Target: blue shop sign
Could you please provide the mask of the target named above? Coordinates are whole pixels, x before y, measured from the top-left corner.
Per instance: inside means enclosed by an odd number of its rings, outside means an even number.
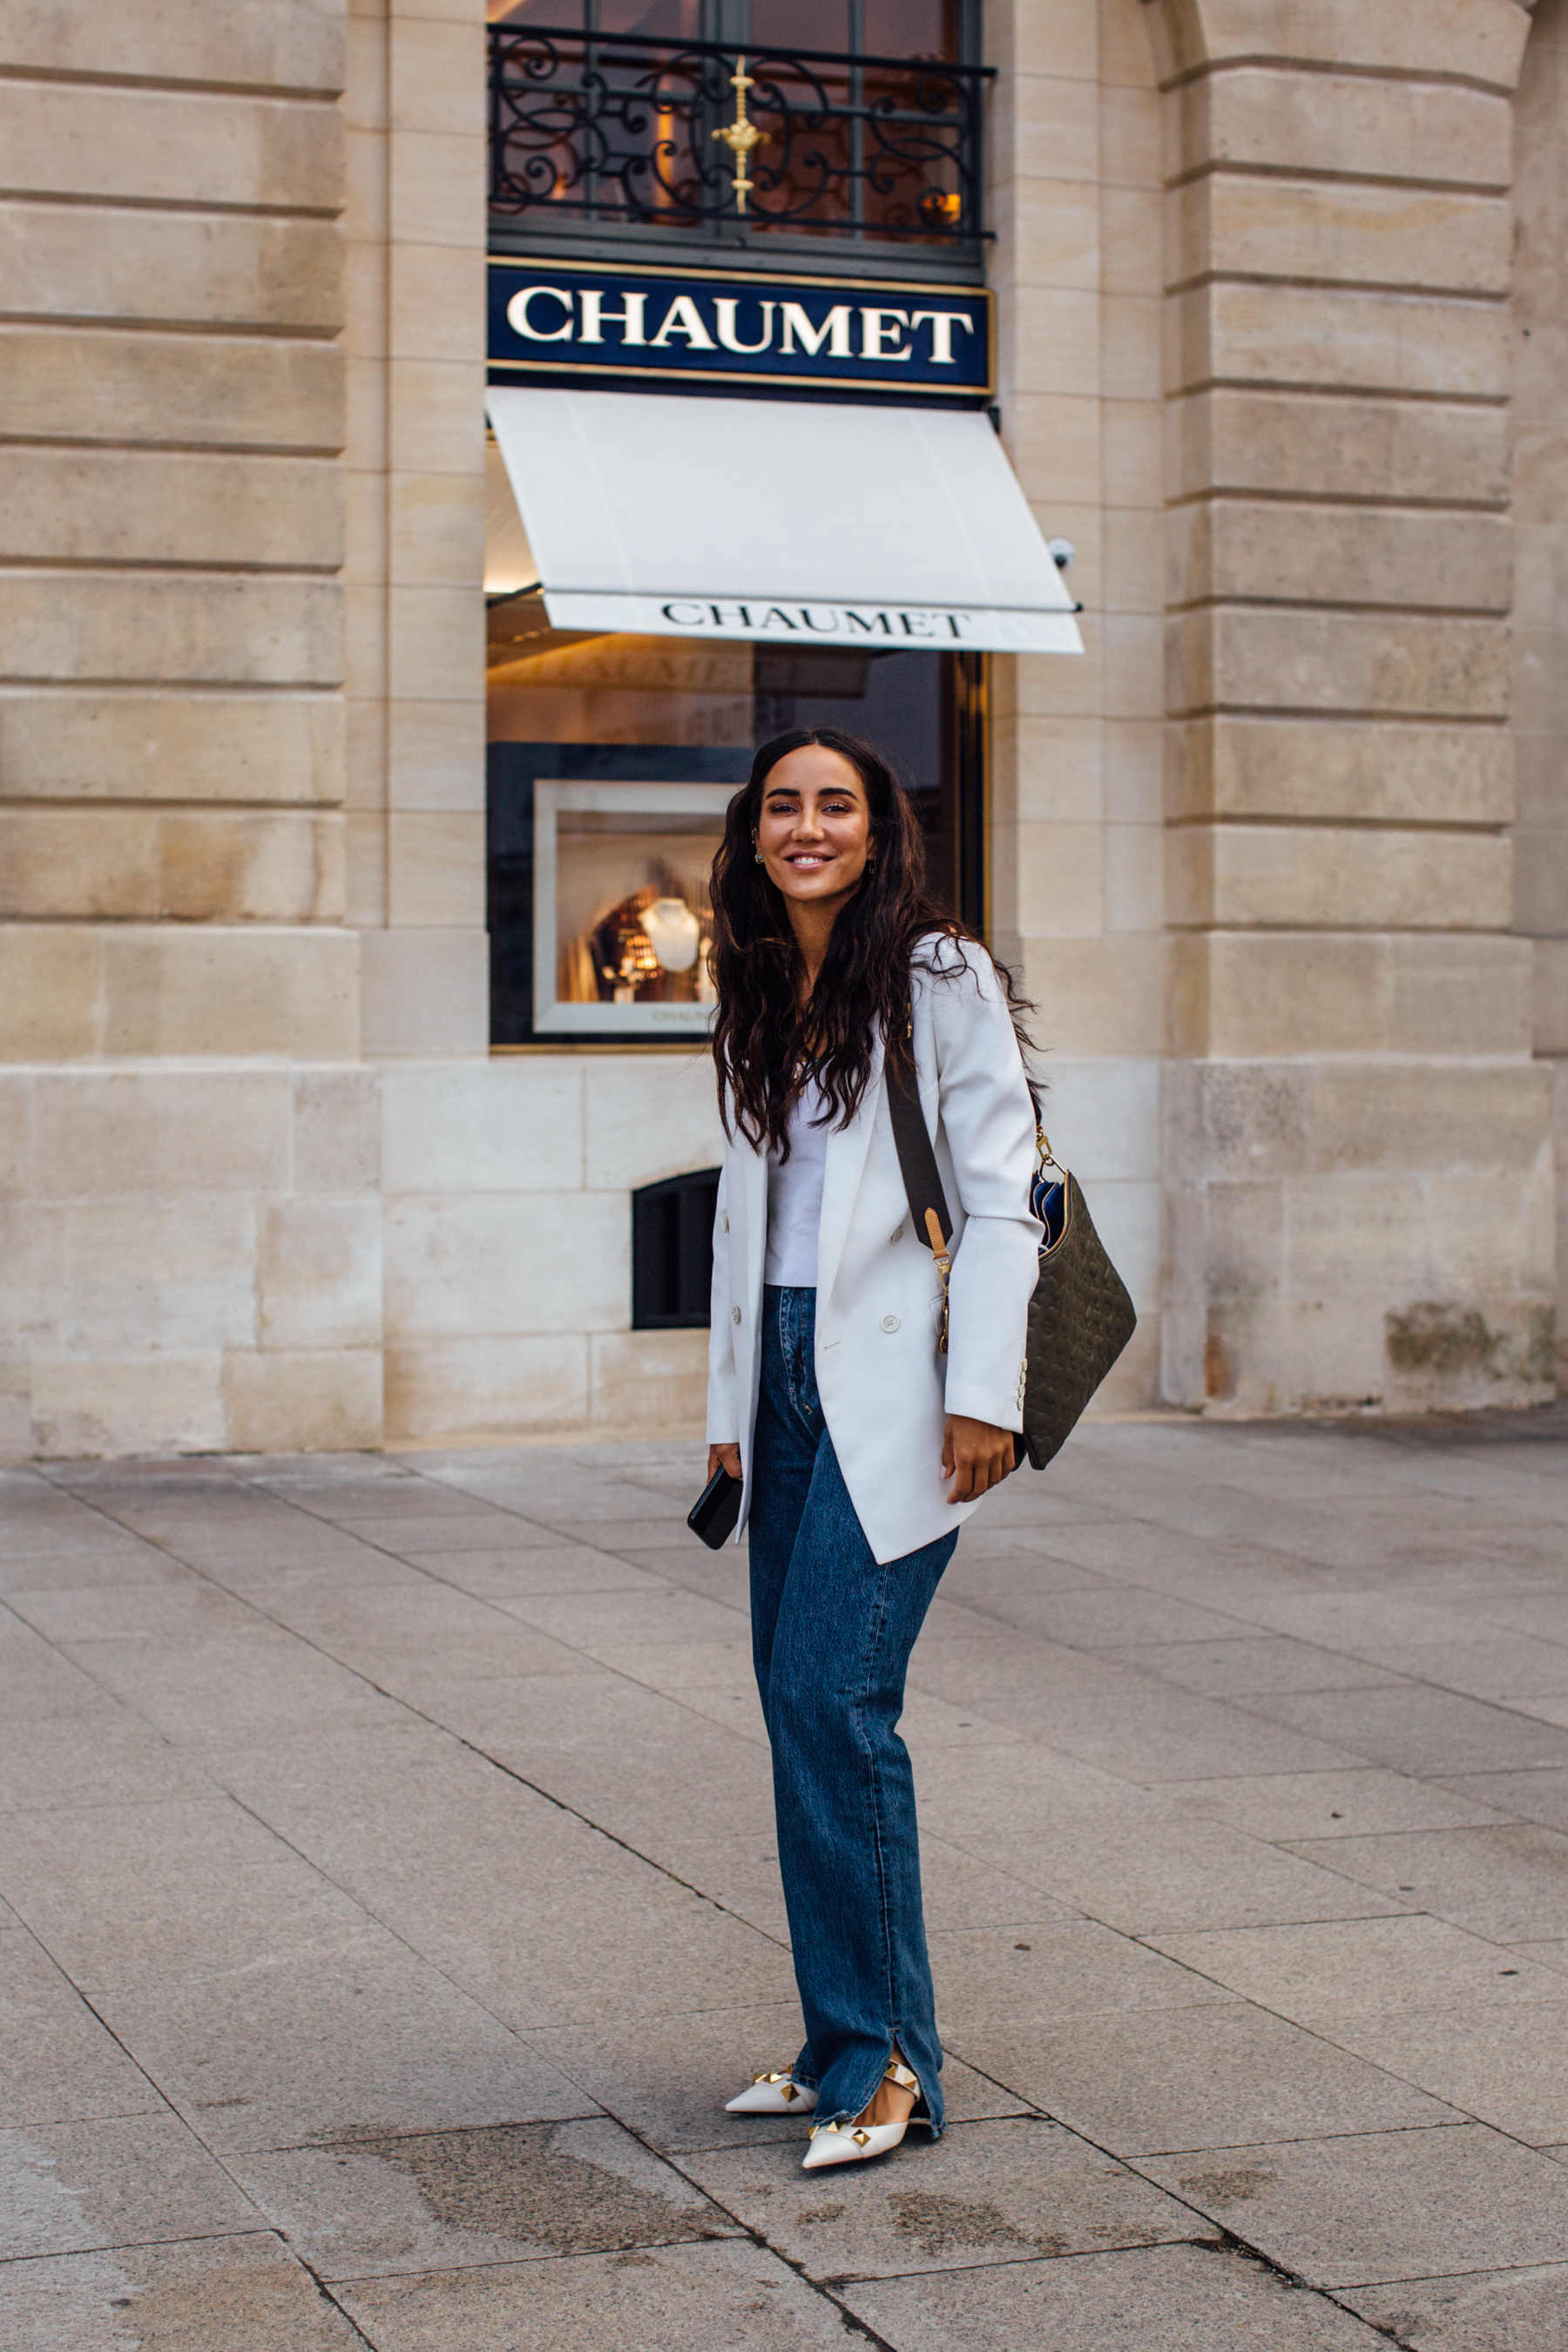
[[[723,275],[719,272],[535,262],[509,257],[490,259],[489,348],[491,382],[503,383],[542,377],[602,378],[671,389],[695,381],[950,397],[973,404],[987,399],[993,388],[991,297],[983,289],[902,282]]]

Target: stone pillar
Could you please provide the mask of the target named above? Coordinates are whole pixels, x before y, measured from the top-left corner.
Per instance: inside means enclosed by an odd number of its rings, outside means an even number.
[[[1513,705],[1518,771],[1518,850],[1514,890],[1514,929],[1534,942],[1533,1046],[1554,1067],[1558,1180],[1558,1388],[1568,1391],[1568,0],[1538,0],[1516,100],[1514,156],[1515,286],[1513,307],[1515,564]]]
[[[1175,1401],[1230,1411],[1521,1402],[1551,1393],[1552,1255],[1549,1074],[1530,1059],[1530,947],[1510,935],[1513,783],[1509,721],[1509,348],[1510,97],[1530,20],[1513,0],[1149,0],[1167,112],[1168,913],[1175,936],[1167,1073],[1165,1392]]]
[[[989,219],[997,235],[991,268],[999,306],[999,397],[1004,440],[1045,535],[1069,539],[1078,551],[1067,582],[1082,604],[1086,657],[994,657],[991,882],[994,938],[1037,1003],[1047,1130],[1092,1194],[1095,1217],[1140,1307],[1140,1331],[1100,1400],[1103,1407],[1148,1403],[1157,1393],[1159,1353],[1159,1099],[1164,977],[1161,804],[1163,544],[1159,100],[1149,38],[1137,0],[992,0],[985,12],[989,60],[1000,68],[991,119]]]
[[[485,929],[484,515],[487,123],[484,11],[479,0],[353,0],[347,108],[353,160],[346,224],[352,264],[348,304],[350,536],[349,540],[352,919],[362,927],[365,1052],[369,1055],[485,1054],[489,1039],[489,968]]]
[[[52,1452],[372,1440],[380,1430],[379,1239],[357,1055],[358,943],[343,921],[342,499],[342,6],[76,3],[6,11],[0,37],[0,138],[6,155],[0,281],[0,1318],[5,1445]]]

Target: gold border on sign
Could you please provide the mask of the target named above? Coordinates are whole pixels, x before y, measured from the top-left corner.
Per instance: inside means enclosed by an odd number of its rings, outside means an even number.
[[[571,362],[563,358],[528,360],[487,357],[487,367],[515,372],[666,379],[687,383],[744,383],[828,390],[884,392],[909,397],[931,396],[989,402],[995,391],[996,305],[993,289],[950,281],[759,273],[703,266],[621,264],[490,253],[488,267],[628,278],[647,277],[686,280],[703,278],[765,287],[836,288],[952,295],[984,305],[986,326],[986,373],[984,384],[901,383],[893,379],[863,379]]]

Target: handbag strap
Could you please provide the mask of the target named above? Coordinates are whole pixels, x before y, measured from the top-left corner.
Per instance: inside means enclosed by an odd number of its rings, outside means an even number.
[[[887,1067],[887,1090],[890,1119],[903,1181],[917,1236],[927,1241],[944,1277],[948,1268],[952,1225],[932,1145],[920,1102],[913,1060]]]

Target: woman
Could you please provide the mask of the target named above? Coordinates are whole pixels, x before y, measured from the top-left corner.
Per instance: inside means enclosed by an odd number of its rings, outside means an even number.
[[[1041,1230],[1027,1210],[1036,1124],[1006,981],[980,944],[926,894],[919,823],[884,760],[858,739],[827,729],[791,731],[763,746],[730,811],[713,876],[716,1065],[727,1145],[716,1213],[709,1404],[710,1464],[743,1481],[741,1528],[749,1525],[754,1662],[773,1759],[779,1853],[807,2041],[791,2068],[759,2074],[731,2113],[816,2112],[805,2168],[865,2159],[898,2145],[911,2119],[942,2132],[941,2061],[921,1909],[911,1768],[897,1730],[909,1655],[963,1521],[1014,1467],[1026,1326]],[[887,1107],[884,1059],[912,1067],[952,1214],[949,1350],[939,1353],[942,1295],[929,1244],[913,1229]]]

